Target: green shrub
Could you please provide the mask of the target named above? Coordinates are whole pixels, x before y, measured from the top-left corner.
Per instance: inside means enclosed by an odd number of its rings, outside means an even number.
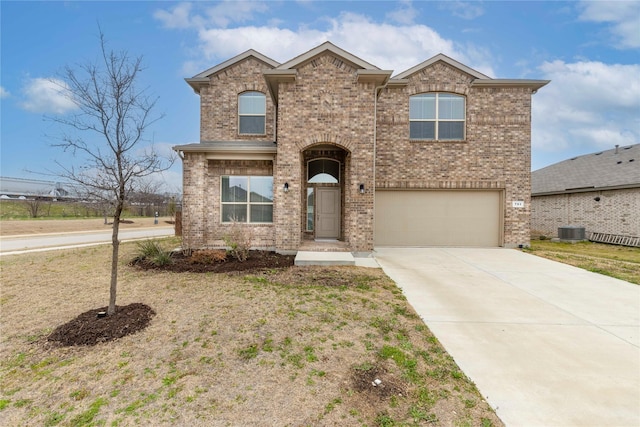
[[[162,266],[170,264],[172,262],[171,251],[164,249],[157,241],[151,240],[145,240],[137,244],[138,248],[138,255],[137,259],[146,262],[156,266]]]

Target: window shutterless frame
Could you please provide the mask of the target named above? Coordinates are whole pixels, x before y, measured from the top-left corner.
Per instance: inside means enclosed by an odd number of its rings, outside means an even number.
[[[239,94],[238,99],[238,133],[246,135],[266,135],[266,96],[260,92],[250,91]]]
[[[261,223],[273,223],[273,176],[225,176],[221,176],[221,223],[237,222],[258,224]]]
[[[464,140],[466,135],[466,100],[464,96],[448,93],[436,93],[427,93],[414,95],[409,98],[410,131],[410,139],[415,140],[430,140],[455,141]]]

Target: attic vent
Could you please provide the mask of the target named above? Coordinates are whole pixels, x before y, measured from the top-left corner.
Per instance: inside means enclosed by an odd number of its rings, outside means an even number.
[[[628,147],[623,147],[623,149],[627,150],[633,148],[630,146],[626,146]]]
[[[569,160],[575,160],[578,158],[576,157],[572,158]]]
[[[634,162],[635,159],[630,159],[629,162]]]
[[[594,154],[597,156],[603,154],[601,153],[603,152],[599,152]]]
[[[617,164],[621,164],[623,162],[621,161],[617,161]]]
[[[558,228],[558,236],[561,241],[576,241],[585,240],[585,227],[573,226],[564,226]]]

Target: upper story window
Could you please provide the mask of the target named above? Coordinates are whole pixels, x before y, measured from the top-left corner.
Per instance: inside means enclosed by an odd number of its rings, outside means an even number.
[[[465,97],[458,95],[446,93],[427,93],[411,96],[410,99],[409,109],[410,121],[410,139],[433,140],[464,140],[465,136]]]
[[[252,134],[263,135],[267,132],[265,130],[266,116],[266,98],[264,94],[259,92],[244,92],[238,96],[239,124],[239,134]]]

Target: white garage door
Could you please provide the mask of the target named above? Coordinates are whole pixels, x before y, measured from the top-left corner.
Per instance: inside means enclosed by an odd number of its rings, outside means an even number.
[[[468,191],[464,190],[446,191],[419,190],[413,191],[386,191],[376,191],[375,210],[375,246],[448,246],[493,247],[501,245],[501,193],[497,191]]]

